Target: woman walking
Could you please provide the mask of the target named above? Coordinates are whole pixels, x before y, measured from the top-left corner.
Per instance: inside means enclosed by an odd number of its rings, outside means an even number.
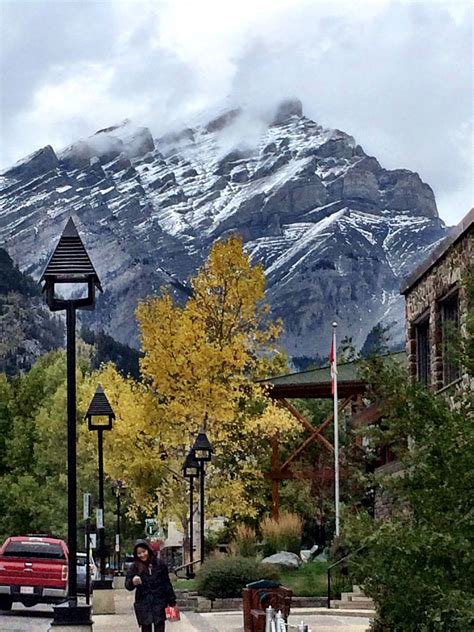
[[[134,561],[127,573],[125,586],[129,591],[136,590],[134,606],[138,624],[144,632],[164,632],[166,618],[165,607],[176,605],[176,597],[170,581],[167,566],[162,560],[158,559],[148,543],[144,540],[140,540],[136,544],[133,551]]]

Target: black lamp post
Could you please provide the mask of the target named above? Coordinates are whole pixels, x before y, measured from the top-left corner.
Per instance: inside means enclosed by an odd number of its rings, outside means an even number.
[[[185,478],[189,480],[189,529],[189,565],[187,568],[187,574],[188,578],[194,577],[193,566],[194,544],[194,533],[193,516],[194,504],[193,500],[194,480],[198,478],[200,473],[200,466],[194,457],[191,450],[186,457],[183,467],[183,474]]]
[[[77,599],[77,481],[76,432],[75,326],[77,309],[93,309],[95,304],[95,289],[102,291],[100,281],[87,252],[71,217],[67,223],[56,247],[40,279],[40,283],[44,283],[43,290],[46,294],[46,301],[51,311],[66,311],[67,371],[67,459],[68,481],[68,604],[54,608],[54,624],[59,625],[64,624],[90,625],[90,606],[78,606]],[[82,289],[83,295],[77,298],[64,298],[57,295],[59,284],[68,284],[76,290]]]
[[[125,494],[126,484],[121,480],[115,480],[112,485],[112,490],[116,498],[117,503],[116,514],[117,521],[116,534],[116,541],[115,545],[117,556],[117,573],[120,574],[121,572],[121,534],[120,530],[121,510],[121,497]]]
[[[205,540],[204,536],[205,520],[204,516],[205,512],[204,492],[205,486],[205,463],[211,461],[212,451],[212,446],[203,428],[201,429],[198,434],[191,450],[191,455],[199,465],[200,483],[200,541],[201,563],[203,563],[205,556]]]
[[[112,423],[115,418],[115,414],[109,403],[101,385],[98,385],[95,393],[92,399],[85,417],[88,421],[88,427],[90,431],[97,431],[98,435],[98,466],[99,488],[98,553],[100,560],[100,566],[101,586],[105,588],[106,559],[105,542],[104,509],[104,481],[103,458],[103,432],[112,429]]]

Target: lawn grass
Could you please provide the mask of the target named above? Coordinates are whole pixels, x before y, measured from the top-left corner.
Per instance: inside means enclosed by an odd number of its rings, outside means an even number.
[[[177,579],[172,576],[171,578],[174,589],[181,590],[188,590],[192,591],[196,590],[196,579],[189,579],[191,580],[183,579]]]
[[[328,562],[318,560],[318,561],[309,562],[303,565],[297,570],[282,570],[280,580],[282,585],[293,590],[294,596],[308,597],[317,596],[327,596],[327,574]]]

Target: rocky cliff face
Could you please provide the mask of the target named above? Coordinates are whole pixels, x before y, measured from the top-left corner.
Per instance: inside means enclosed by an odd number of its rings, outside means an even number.
[[[204,125],[155,140],[147,128],[134,128],[128,123],[104,129],[60,152],[46,146],[1,174],[0,240],[20,267],[38,277],[68,218],[72,214],[106,290],[92,316],[94,327],[103,329],[123,342],[138,341],[133,313],[137,300],[170,282],[179,288],[203,261],[213,241],[234,232],[240,233],[253,260],[264,263],[268,281],[268,296],[275,316],[282,317],[285,325],[283,343],[292,356],[327,354],[332,320],[340,322],[339,336],[350,335],[359,347],[375,323],[397,321],[393,334],[396,343],[403,337],[403,304],[398,292],[400,279],[445,235],[446,229],[438,214],[432,189],[415,173],[405,170],[386,171],[374,157],[369,157],[351,136],[341,131],[326,129],[304,116],[299,100],[280,104],[271,123],[250,131],[245,112],[232,109]]]

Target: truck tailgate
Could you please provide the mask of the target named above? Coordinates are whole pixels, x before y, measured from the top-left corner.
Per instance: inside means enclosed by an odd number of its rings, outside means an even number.
[[[0,584],[6,584],[24,586],[31,586],[56,587],[60,588],[65,587],[67,576],[67,567],[65,561],[55,560],[45,560],[35,559],[25,560],[0,557]]]

